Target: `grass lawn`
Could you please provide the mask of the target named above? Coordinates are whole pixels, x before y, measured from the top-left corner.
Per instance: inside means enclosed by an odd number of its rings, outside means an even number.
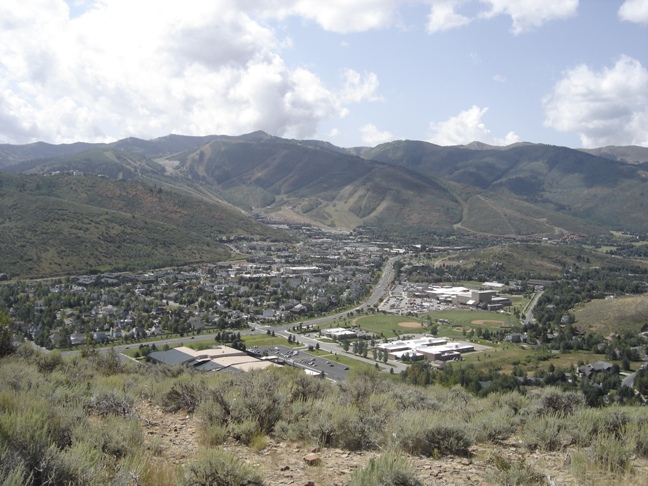
[[[438,326],[438,336],[458,339],[465,339],[464,330],[468,332],[473,328],[476,333],[478,328],[494,331],[506,329],[519,325],[517,318],[513,315],[502,314],[494,312],[482,311],[449,310],[447,311],[436,311],[429,314],[432,317],[433,321],[437,319],[447,320],[449,324],[443,323]],[[484,344],[490,345],[488,342]]]
[[[289,347],[297,347],[302,346],[295,343],[288,343],[288,340],[282,337],[278,336],[273,336],[265,334],[254,334],[250,335],[245,335],[240,337],[245,343],[247,348],[254,346],[282,345]]]
[[[362,330],[374,333],[380,335],[381,333],[386,337],[393,337],[397,334],[424,333],[429,330],[425,327],[404,327],[401,323],[421,323],[421,319],[410,316],[400,316],[389,314],[384,315],[379,314],[358,318],[355,322],[358,327]]]
[[[522,295],[510,295],[502,294],[502,296],[507,297],[511,300],[513,308],[514,307],[518,306],[517,307],[521,310],[525,308],[528,303],[529,303],[530,299],[525,297]]]

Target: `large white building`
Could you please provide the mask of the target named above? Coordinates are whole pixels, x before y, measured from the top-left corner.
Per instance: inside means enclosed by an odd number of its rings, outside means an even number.
[[[468,343],[454,342],[450,342],[444,338],[438,338],[427,337],[409,340],[402,340],[379,344],[377,348],[387,352],[389,357],[393,359],[402,359],[406,356],[413,360],[426,358],[431,361],[454,359],[458,357],[461,353],[474,351],[474,346]]]

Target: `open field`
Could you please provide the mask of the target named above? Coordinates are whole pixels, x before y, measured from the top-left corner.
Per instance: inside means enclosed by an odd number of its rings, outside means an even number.
[[[358,318],[355,322],[360,329],[380,335],[381,333],[386,337],[392,337],[397,334],[408,333],[423,333],[427,331],[427,327],[408,327],[413,324],[410,324],[406,327],[402,326],[403,323],[410,323],[417,321],[410,316],[400,316],[388,314],[384,315],[375,315]]]
[[[641,331],[642,327],[648,323],[648,295],[625,297],[616,299],[598,300],[593,300],[581,307],[577,308],[574,314],[576,319],[576,324],[586,329],[595,331],[604,335],[608,335],[613,332],[618,332],[624,330],[630,330],[637,332]]]
[[[473,323],[473,321],[486,321],[482,327],[486,327],[490,329],[495,329],[501,327],[500,321],[511,326],[518,324],[517,318],[513,315],[503,314],[495,312],[483,311],[455,310],[446,310],[444,311],[435,311],[428,314],[433,320],[444,319],[449,321],[450,326],[464,325],[465,326],[475,327],[478,325]],[[488,321],[496,321],[489,323]]]
[[[549,354],[545,352],[535,351],[523,345],[519,345],[507,343],[502,345],[493,345],[496,347],[491,351],[470,353],[463,355],[463,362],[486,368],[493,367],[500,369],[503,373],[510,374],[515,366],[520,365],[524,368],[529,376],[532,376],[534,371],[541,369],[547,369],[551,363],[555,367],[572,368],[581,360],[586,363],[595,362],[604,358],[602,355],[595,355],[588,352],[556,354]]]
[[[414,329],[425,327],[423,323],[417,322],[402,322],[398,324],[400,327]]]
[[[516,306],[522,309],[529,303],[530,299],[525,297],[521,295],[516,295],[502,294],[502,296],[507,297],[511,300],[513,308],[514,307]]]
[[[285,338],[277,336],[274,337],[266,334],[254,334],[250,335],[245,335],[240,338],[245,342],[247,348],[254,346],[282,345],[288,347],[296,347],[303,346],[297,344],[289,343]]]

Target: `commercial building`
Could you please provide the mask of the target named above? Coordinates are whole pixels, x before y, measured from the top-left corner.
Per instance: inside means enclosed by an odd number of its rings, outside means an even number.
[[[430,361],[445,361],[459,358],[461,353],[474,351],[474,346],[470,344],[461,342],[450,342],[444,338],[438,338],[426,337],[409,340],[401,340],[377,345],[377,348],[387,352],[390,359],[402,359],[406,358],[410,360],[427,359]]]
[[[270,361],[260,360],[249,355],[246,352],[229,347],[220,345],[209,349],[198,351],[183,346],[165,351],[152,352],[147,356],[153,361],[171,366],[178,365],[182,365],[189,366],[202,371],[231,371],[240,372],[249,371],[253,369],[264,369],[275,364]]]

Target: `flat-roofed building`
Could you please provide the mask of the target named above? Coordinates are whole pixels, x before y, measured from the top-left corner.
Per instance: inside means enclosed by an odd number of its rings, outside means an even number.
[[[226,346],[221,345],[213,348],[197,351],[184,346],[163,351],[153,352],[148,355],[153,361],[171,366],[180,365],[190,366],[198,370],[205,371],[216,371],[216,372],[237,370],[240,371],[248,371],[254,369],[265,369],[276,364],[270,361],[257,359],[240,350]]]
[[[322,330],[322,334],[327,337],[338,340],[345,339],[352,339],[357,337],[358,335],[356,331],[351,329],[345,328],[333,328],[329,329]]]

